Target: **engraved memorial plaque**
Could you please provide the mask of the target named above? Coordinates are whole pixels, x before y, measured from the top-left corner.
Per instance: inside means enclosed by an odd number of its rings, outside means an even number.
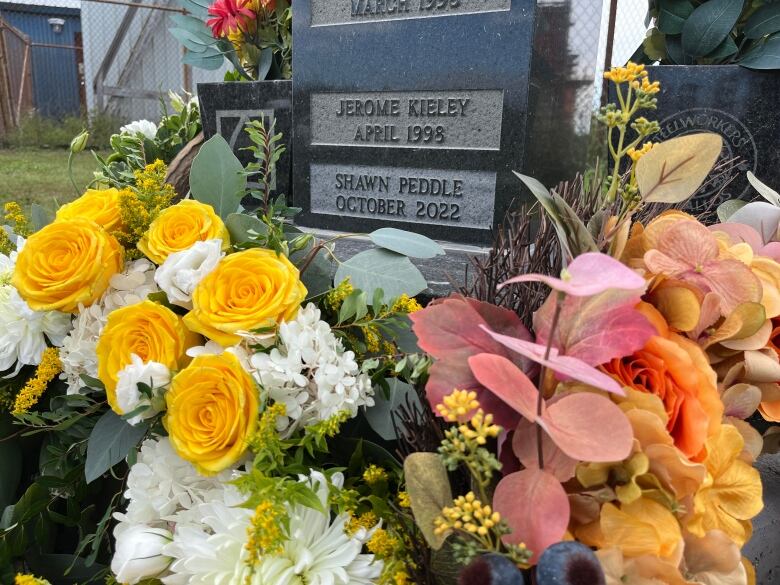
[[[467,244],[488,243],[491,229],[501,220],[512,199],[521,194],[520,185],[511,172],[523,170],[531,49],[536,1],[532,0],[295,0],[293,22],[295,39],[293,105],[295,126],[293,171],[294,203],[304,210],[295,220],[302,225],[326,230],[367,232],[387,225],[412,230],[438,239]]]

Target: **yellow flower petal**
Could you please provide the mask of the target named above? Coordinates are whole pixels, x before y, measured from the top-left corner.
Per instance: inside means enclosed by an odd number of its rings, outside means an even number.
[[[681,530],[676,518],[668,509],[656,502],[646,498],[641,498],[631,503],[622,505],[621,509],[607,502],[602,509],[600,525],[607,546],[614,546],[620,548],[626,556],[636,557],[644,555],[650,555],[666,558],[672,558],[680,554],[682,537]]]

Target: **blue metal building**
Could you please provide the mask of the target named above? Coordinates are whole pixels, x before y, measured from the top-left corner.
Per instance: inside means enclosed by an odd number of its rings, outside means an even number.
[[[79,114],[85,104],[83,77],[83,57],[80,9],[56,6],[0,2],[0,17],[27,36],[31,45],[32,82],[34,107],[40,114],[51,117],[59,117]]]

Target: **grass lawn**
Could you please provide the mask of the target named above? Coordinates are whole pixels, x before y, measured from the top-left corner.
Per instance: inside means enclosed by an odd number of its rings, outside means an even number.
[[[15,200],[25,208],[34,203],[38,203],[50,210],[56,209],[55,199],[60,205],[75,198],[76,194],[68,176],[68,149],[23,149],[0,149],[0,203]],[[92,173],[98,167],[91,153],[85,151],[75,156],[73,164],[73,173],[76,184],[82,190],[92,178]]]

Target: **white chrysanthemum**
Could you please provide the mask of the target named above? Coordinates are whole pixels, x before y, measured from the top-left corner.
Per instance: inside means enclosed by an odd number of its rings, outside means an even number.
[[[198,241],[189,248],[169,255],[155,273],[155,281],[166,294],[171,303],[188,309],[192,308],[192,293],[199,282],[206,276],[215,269],[224,254],[221,239],[214,239],[203,241]]]
[[[157,126],[155,123],[148,120],[143,119],[141,120],[134,121],[120,128],[120,134],[123,134],[135,136],[140,135],[152,141],[156,136],[157,130]]]
[[[55,311],[33,311],[12,285],[0,285],[0,372],[14,368],[13,375],[24,365],[36,365],[40,363],[43,353],[47,346],[46,339],[54,346],[61,346],[71,327],[71,315]]]
[[[130,413],[145,404],[148,408],[139,414],[127,419],[128,424],[135,425],[145,419],[153,416],[162,410],[162,397],[165,387],[170,383],[171,373],[166,365],[154,361],[144,362],[141,357],[135,354],[131,354],[131,363],[124,367],[117,375],[116,394],[116,403],[123,413]],[[139,383],[145,384],[152,389],[152,397],[143,395],[138,388]]]
[[[145,258],[127,263],[123,272],[115,275],[111,278],[108,289],[99,301],[88,307],[80,306],[80,311],[73,323],[73,329],[65,339],[60,355],[63,366],[63,371],[60,377],[68,383],[68,394],[77,393],[82,386],[81,375],[97,378],[97,364],[96,345],[101,332],[107,321],[109,313],[116,309],[142,301],[150,294],[159,290],[154,281],[154,265]]]
[[[282,403],[286,406],[286,415],[278,424],[279,430],[291,432],[294,428],[328,419],[341,411],[348,411],[354,418],[360,406],[373,406],[373,390],[369,376],[361,372],[353,351],[344,351],[341,340],[334,335],[328,323],[320,319],[320,312],[313,303],[298,311],[296,319],[281,324],[279,328],[279,346],[266,353],[258,353],[251,357],[254,376],[272,400]]]
[[[155,526],[162,522],[178,522],[196,520],[198,515],[190,515],[186,513],[201,504],[215,500],[235,504],[242,502],[240,497],[226,495],[226,490],[230,490],[230,494],[237,493],[237,489],[228,483],[236,473],[228,469],[215,476],[208,477],[200,475],[191,464],[180,457],[171,446],[169,439],[165,437],[157,440],[151,439],[145,441],[139,452],[137,461],[130,470],[124,495],[129,501],[127,511],[113,515],[120,521],[132,524],[144,524]]]
[[[344,528],[351,517],[344,513],[332,519],[329,512],[324,513],[298,504],[289,508],[289,538],[283,545],[280,553],[263,557],[253,571],[247,562],[250,552],[246,547],[249,528],[253,512],[245,508],[231,507],[220,502],[212,502],[198,507],[202,514],[203,526],[185,525],[177,526],[173,542],[164,547],[164,554],[175,559],[169,568],[172,574],[161,579],[167,585],[372,585],[382,573],[383,564],[372,555],[360,553],[373,532],[362,529],[350,536]],[[323,474],[313,471],[310,478],[303,477],[316,491],[325,510],[329,510],[328,499],[328,484]],[[340,488],[343,484],[343,475],[335,473],[331,483]]]

